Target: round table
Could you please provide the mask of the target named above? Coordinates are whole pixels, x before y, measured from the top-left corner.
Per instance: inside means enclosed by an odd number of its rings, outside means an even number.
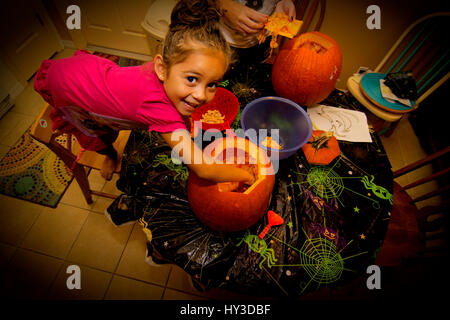
[[[156,263],[170,263],[178,265],[191,275],[195,283],[205,289],[219,287],[253,296],[286,297],[296,297],[325,287],[339,288],[366,273],[367,268],[374,263],[386,233],[392,207],[393,178],[390,164],[378,136],[372,133],[372,143],[354,143],[339,141],[341,154],[327,166],[316,166],[308,164],[301,149],[294,155],[280,162],[269,208],[285,219],[283,224],[271,228],[263,240],[257,237],[268,224],[267,215],[247,230],[234,233],[218,233],[202,224],[194,215],[187,200],[186,179],[187,167],[179,166],[175,168],[166,165],[170,155],[170,149],[158,134],[144,131],[133,131],[124,152],[121,174],[117,187],[125,193],[115,200],[108,210],[111,214],[120,214],[124,206],[135,215],[148,237],[148,253]],[[248,95],[235,90],[237,80],[227,81],[227,89],[236,93],[242,108],[250,101],[260,96],[268,95],[270,76],[246,75],[240,78],[266,80]],[[263,71],[254,68],[255,73]]]

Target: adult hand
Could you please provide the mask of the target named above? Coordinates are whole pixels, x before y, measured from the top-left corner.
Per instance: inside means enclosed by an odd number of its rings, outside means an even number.
[[[276,6],[275,12],[278,12],[286,14],[292,20],[294,20],[296,17],[296,9],[294,3],[291,1],[293,0],[283,0],[279,2],[278,3]]]
[[[220,6],[224,13],[224,18],[226,21],[228,26],[242,33],[247,34],[251,34],[259,32],[264,26],[267,21],[268,16],[250,8],[235,2],[231,0],[220,0]]]

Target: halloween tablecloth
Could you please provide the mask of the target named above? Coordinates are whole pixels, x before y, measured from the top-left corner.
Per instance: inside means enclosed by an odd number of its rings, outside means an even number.
[[[188,170],[184,165],[174,165],[170,160],[170,149],[158,134],[144,131],[133,131],[125,149],[121,174],[116,186],[125,194],[117,198],[107,210],[112,214],[133,214],[148,236],[148,253],[156,263],[172,263],[179,266],[192,276],[194,282],[205,288],[219,287],[254,296],[284,296],[295,297],[324,287],[339,288],[366,272],[368,265],[373,265],[386,233],[392,206],[393,179],[390,164],[378,137],[372,133],[373,143],[352,143],[340,141],[341,154],[327,166],[315,166],[308,164],[301,149],[294,155],[280,162],[269,208],[285,219],[283,224],[271,228],[263,240],[257,237],[268,223],[267,215],[249,229],[241,232],[222,234],[209,229],[197,220],[188,203],[186,189]],[[265,93],[257,89],[238,96],[242,109],[248,101]],[[237,82],[229,81],[228,85],[230,90],[238,86]],[[329,105],[343,106],[335,99]]]

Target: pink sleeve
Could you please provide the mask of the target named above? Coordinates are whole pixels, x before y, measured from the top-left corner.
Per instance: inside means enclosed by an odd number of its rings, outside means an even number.
[[[178,129],[187,129],[185,124],[181,116],[177,111],[172,105],[161,102],[146,102],[138,111],[136,116],[137,116],[138,121],[148,124],[149,131],[155,131],[164,133],[168,132],[172,132]]]

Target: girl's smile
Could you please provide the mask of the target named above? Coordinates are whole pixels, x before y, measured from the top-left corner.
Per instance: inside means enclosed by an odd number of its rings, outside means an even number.
[[[188,57],[181,62],[173,65],[168,69],[163,65],[161,56],[155,56],[155,70],[160,80],[164,82],[164,87],[168,97],[179,113],[183,116],[189,116],[194,112],[196,108],[210,102],[214,96],[227,67],[225,56],[222,52],[212,49],[202,48],[194,51],[188,55]]]

